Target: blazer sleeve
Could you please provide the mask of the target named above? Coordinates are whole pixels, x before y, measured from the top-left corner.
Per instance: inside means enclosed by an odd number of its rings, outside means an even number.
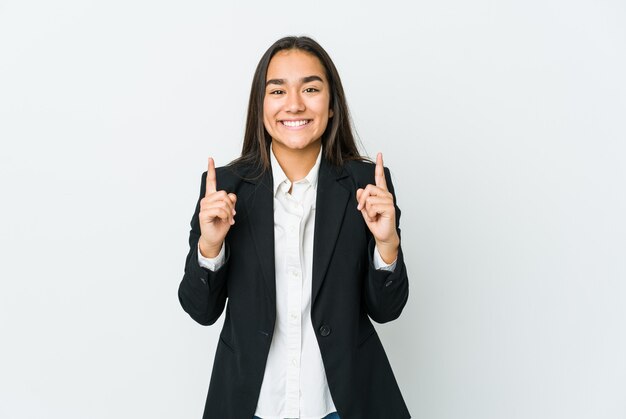
[[[384,323],[394,320],[399,317],[408,299],[409,286],[408,281],[408,277],[404,261],[401,242],[398,251],[398,256],[396,266],[394,271],[379,270],[375,269],[373,261],[373,254],[375,246],[375,238],[369,233],[368,253],[369,263],[368,272],[364,288],[364,298],[368,313],[371,319],[379,323]],[[386,167],[385,170],[385,175],[388,188],[394,197],[394,203],[396,215],[396,227],[399,237],[401,238],[399,224],[401,212],[396,202],[396,198],[389,171]]]
[[[178,290],[178,298],[183,309],[197,322],[203,325],[210,325],[216,322],[220,316],[225,306],[227,295],[227,278],[229,263],[229,245],[225,241],[225,264],[215,272],[202,267],[198,263],[198,242],[201,233],[199,223],[200,200],[204,197],[206,178],[206,172],[202,174],[200,194],[193,216],[190,223],[191,228],[189,236],[189,252],[186,259],[184,274]]]

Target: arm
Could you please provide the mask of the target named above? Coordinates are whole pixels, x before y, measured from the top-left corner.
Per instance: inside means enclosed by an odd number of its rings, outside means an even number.
[[[367,251],[369,260],[368,272],[363,291],[364,299],[369,316],[378,323],[384,323],[398,318],[402,311],[408,299],[408,279],[401,246],[399,222],[401,213],[396,204],[395,194],[389,171],[383,168],[381,154],[377,159],[375,179],[376,185],[368,185],[363,189],[357,190],[357,198],[359,202],[359,208],[370,231],[370,238]],[[396,259],[394,270],[378,270],[374,255],[375,247],[377,247],[381,257],[387,264]]]
[[[207,185],[207,175],[203,173],[201,185],[201,193],[192,219],[189,240],[190,249],[186,259],[184,275],[178,290],[178,296],[182,307],[194,320],[203,325],[211,325],[219,318],[224,308],[227,295],[227,283],[229,251],[227,242],[223,241],[225,249],[224,265],[220,268],[213,271],[200,265],[198,256],[199,248],[199,241],[202,235],[200,218],[203,211],[203,200],[207,200],[209,189],[216,189],[211,185]],[[209,170],[211,172],[211,163]]]
[[[375,245],[375,241],[372,237],[368,245],[369,266],[364,288],[364,298],[366,305],[368,314],[370,318],[378,323],[384,323],[394,320],[399,317],[408,299],[408,279],[401,246],[399,247],[395,270],[391,271],[385,270],[375,268],[372,258],[372,254]]]

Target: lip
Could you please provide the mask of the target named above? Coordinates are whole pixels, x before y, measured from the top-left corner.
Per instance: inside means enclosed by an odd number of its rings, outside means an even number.
[[[286,119],[278,120],[277,122],[284,128],[290,130],[298,130],[306,128],[313,120],[311,119],[302,118],[298,118],[296,119]],[[285,122],[290,123],[300,122],[298,121],[306,121],[304,124],[291,126],[285,124]]]

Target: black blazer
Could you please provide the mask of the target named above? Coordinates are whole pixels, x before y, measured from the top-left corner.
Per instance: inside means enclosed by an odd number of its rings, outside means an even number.
[[[404,419],[410,417],[380,340],[370,320],[382,323],[397,319],[408,299],[408,279],[401,247],[394,272],[374,270],[372,258],[375,242],[357,207],[356,189],[374,183],[374,163],[352,161],[339,168],[333,167],[322,157],[318,176],[313,258],[311,316],[332,397],[341,419]],[[183,309],[201,325],[211,325],[218,319],[226,306],[226,314],[216,352],[203,419],[251,419],[255,413],[275,323],[276,314],[273,201],[272,175],[269,171],[255,179],[251,167],[227,166],[216,169],[217,189],[237,194],[235,223],[226,236],[226,264],[214,273],[198,265],[197,248],[200,231],[198,219],[199,201],[192,219],[189,241],[190,248],[178,294]],[[384,169],[389,191],[394,193],[389,171]],[[206,171],[202,176],[200,199],[205,195]],[[396,205],[397,228],[401,212]]]

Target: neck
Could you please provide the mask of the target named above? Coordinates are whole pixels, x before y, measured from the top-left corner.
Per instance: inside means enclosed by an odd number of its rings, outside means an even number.
[[[272,143],[272,149],[277,160],[286,176],[292,183],[300,180],[307,176],[310,171],[315,164],[321,147],[321,140],[310,145],[304,149],[296,150],[290,149],[277,143]]]

